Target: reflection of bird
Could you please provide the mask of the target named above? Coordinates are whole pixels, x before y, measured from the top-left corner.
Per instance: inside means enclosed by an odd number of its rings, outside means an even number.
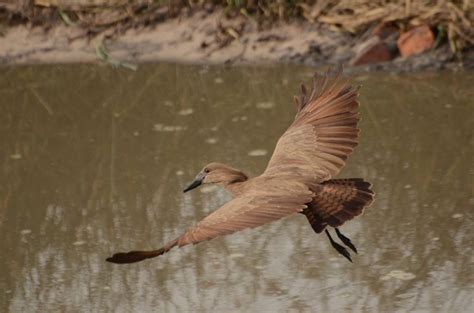
[[[371,204],[374,194],[370,188],[370,184],[359,178],[347,179],[331,179],[345,165],[345,161],[356,145],[359,131],[357,127],[358,117],[357,89],[347,85],[340,74],[321,76],[316,74],[313,80],[313,87],[311,93],[307,94],[306,87],[301,84],[302,94],[299,98],[295,97],[297,113],[294,121],[279,140],[273,154],[265,171],[258,177],[250,178],[241,171],[219,163],[209,163],[183,192],[196,188],[201,184],[214,183],[220,184],[232,194],[234,198],[181,235],[157,250],[149,251],[135,251],[115,254],[106,260],[115,263],[132,263],[164,254],[174,247],[194,244],[248,228],[253,228],[296,213],[304,213],[315,232],[319,233],[325,230],[332,246],[345,257],[351,260],[348,250],[333,240],[326,227],[330,226],[336,228],[336,233],[343,243],[357,253],[355,246],[336,227],[361,214],[364,208]]]

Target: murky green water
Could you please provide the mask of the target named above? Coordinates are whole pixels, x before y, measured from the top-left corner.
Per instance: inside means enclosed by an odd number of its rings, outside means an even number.
[[[355,78],[364,86],[361,90],[362,132],[361,143],[339,177],[364,177],[373,183],[377,196],[374,205],[360,218],[343,227],[344,232],[353,239],[360,251],[353,265],[341,257],[330,246],[325,236],[314,234],[303,216],[296,216],[259,228],[172,252],[158,259],[130,265],[119,266],[103,262],[106,257],[119,250],[158,248],[229,199],[221,189],[203,188],[183,195],[181,191],[203,165],[211,161],[225,162],[257,176],[264,168],[276,141],[293,118],[294,108],[291,100],[300,80],[308,78],[312,69],[291,67],[271,68],[216,68],[164,65],[143,65],[135,72],[90,65],[2,68],[0,78],[0,249],[0,311],[5,312],[173,312],[177,311],[218,312],[242,311],[251,312],[470,312],[474,307],[474,208],[473,183],[474,75],[448,73],[398,76],[377,74]]]

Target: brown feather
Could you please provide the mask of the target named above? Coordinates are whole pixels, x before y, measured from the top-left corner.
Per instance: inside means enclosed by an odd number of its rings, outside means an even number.
[[[360,214],[373,201],[373,194],[368,183],[360,179],[329,180],[345,166],[345,161],[358,143],[358,115],[357,88],[348,85],[339,73],[335,75],[314,76],[312,89],[310,94],[302,83],[300,98],[294,98],[297,111],[294,121],[278,141],[273,154],[264,173],[256,178],[249,179],[244,173],[220,163],[210,163],[205,169],[206,174],[201,183],[218,183],[230,191],[234,198],[174,240],[169,242],[161,249],[149,251],[136,251],[115,254],[106,260],[115,263],[132,263],[162,255],[173,248],[201,242],[249,228],[254,228],[299,212],[304,213],[314,230],[319,233],[328,225],[336,227]]]
[[[370,206],[373,200],[374,194],[370,188],[370,184],[357,177],[356,179],[343,179],[329,180],[318,186],[318,189],[314,198],[310,205],[303,211],[314,230],[318,233],[322,232],[327,225],[334,227],[340,226],[346,222],[361,214],[366,207]]]
[[[338,173],[345,164],[345,161],[357,144],[358,130],[357,125],[359,118],[356,110],[359,105],[357,101],[357,89],[347,85],[338,75],[332,77],[315,75],[313,82],[313,89],[308,98],[305,97],[306,89],[302,87],[303,98],[301,108],[297,113],[293,123],[279,140],[265,173],[272,175],[279,173],[285,168],[281,165],[297,162],[302,169],[307,170],[307,176],[320,182],[326,181]],[[334,143],[331,147],[328,142]],[[293,166],[291,171],[295,171]]]

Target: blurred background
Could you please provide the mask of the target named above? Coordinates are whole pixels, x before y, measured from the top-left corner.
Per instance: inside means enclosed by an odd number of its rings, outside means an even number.
[[[0,303],[3,311],[18,312],[41,311],[201,311],[269,311],[469,312],[473,305],[474,286],[472,157],[473,153],[473,74],[469,73],[417,74],[394,75],[382,73],[355,76],[354,83],[362,84],[361,95],[362,132],[360,144],[339,177],[363,177],[374,184],[376,202],[362,216],[341,228],[355,243],[360,252],[352,264],[336,253],[325,237],[316,235],[303,216],[295,216],[266,226],[174,251],[158,259],[130,265],[118,266],[104,261],[113,251],[156,248],[179,234],[229,199],[223,190],[206,186],[184,195],[182,189],[204,165],[211,161],[223,162],[242,169],[252,176],[262,172],[278,138],[293,119],[294,107],[291,98],[300,80],[308,80],[314,69],[294,66],[224,68],[220,67],[168,65],[141,65],[137,71],[93,65],[20,66],[5,69],[0,81],[2,173],[0,177],[0,233],[3,256],[0,260]]]
[[[396,1],[376,0],[282,0],[276,1],[254,0],[217,0],[213,1],[195,0],[170,0],[166,1],[138,0],[0,0],[0,63],[73,62],[104,60],[117,65],[121,62],[164,61],[225,64],[244,63],[258,64],[280,62],[321,66],[340,64],[368,69],[411,70],[452,68],[474,68],[474,4],[469,0],[400,0]]]
[[[469,1],[187,1],[0,1],[0,238],[0,312],[182,312],[259,312],[471,312],[474,305],[474,194],[472,157],[474,150],[474,75],[469,64],[472,51],[472,7]],[[353,83],[360,88],[361,142],[338,177],[362,177],[373,184],[377,199],[364,215],[341,227],[360,251],[351,264],[331,247],[326,237],[315,234],[303,216],[295,216],[255,229],[176,250],[158,259],[120,266],[104,262],[112,252],[156,248],[186,230],[230,198],[218,187],[204,186],[183,195],[182,190],[209,161],[225,162],[255,177],[264,170],[277,140],[295,117],[292,96],[298,92],[300,81],[308,82],[315,71],[344,63]],[[405,42],[421,42],[430,36],[430,47],[416,45],[404,56]],[[373,63],[368,57],[387,48],[389,58]]]

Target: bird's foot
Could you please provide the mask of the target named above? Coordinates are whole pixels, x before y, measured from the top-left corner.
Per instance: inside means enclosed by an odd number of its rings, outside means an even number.
[[[338,228],[335,228],[336,232],[337,235],[342,242],[353,251],[357,254],[358,254],[358,252],[355,246],[350,239],[341,233]]]
[[[348,250],[341,245],[334,241],[331,236],[327,229],[326,228],[325,232],[328,237],[333,248],[334,248],[342,255],[351,262],[352,262],[351,256]]]

